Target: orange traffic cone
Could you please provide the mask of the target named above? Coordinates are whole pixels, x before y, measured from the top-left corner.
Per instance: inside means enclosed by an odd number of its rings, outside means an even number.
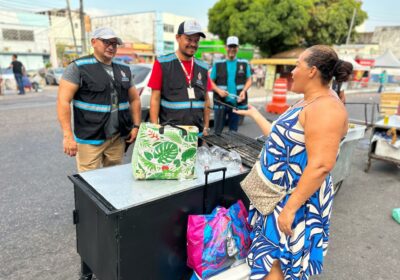
[[[289,105],[286,102],[287,84],[287,80],[284,78],[279,78],[275,80],[273,90],[272,102],[268,103],[266,107],[266,111],[270,113],[281,114],[288,109]]]

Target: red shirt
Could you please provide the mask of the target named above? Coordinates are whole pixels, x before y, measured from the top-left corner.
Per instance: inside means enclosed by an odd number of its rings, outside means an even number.
[[[161,65],[158,60],[155,60],[150,78],[148,83],[148,87],[152,88],[154,90],[161,90],[162,86],[162,70]],[[192,65],[192,64],[191,60],[187,61],[182,61],[183,64],[189,76],[192,77],[191,69]],[[209,72],[207,75],[208,79],[207,80],[207,91],[211,91],[212,90],[212,86],[210,81]],[[185,75],[187,82],[189,82],[187,78],[185,73],[182,70],[182,75]]]

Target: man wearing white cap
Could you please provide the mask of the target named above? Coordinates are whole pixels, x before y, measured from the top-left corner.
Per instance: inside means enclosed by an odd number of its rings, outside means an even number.
[[[211,77],[214,94],[214,126],[216,134],[220,134],[225,126],[226,118],[228,116],[229,131],[237,131],[239,123],[239,116],[233,112],[231,106],[236,107],[239,109],[247,109],[247,91],[252,85],[250,67],[248,61],[244,59],[239,59],[236,57],[239,46],[239,39],[235,36],[229,36],[226,41],[226,45],[227,59],[215,62],[212,69],[210,79]],[[221,104],[221,102],[228,104],[229,107]]]
[[[179,45],[178,50],[174,53],[158,57],[154,64],[151,76],[148,85],[152,89],[152,93],[150,107],[150,121],[154,123],[160,123],[171,122],[178,125],[193,125],[198,127],[200,133],[202,132],[206,135],[209,129],[209,101],[207,90],[211,90],[211,85],[208,73],[209,66],[204,62],[193,57],[198,48],[200,37],[206,38],[198,22],[191,20],[180,23],[176,36],[176,39]]]
[[[132,143],[136,137],[141,120],[141,109],[140,98],[132,80],[130,68],[124,63],[112,62],[117,50],[117,45],[121,45],[122,41],[111,28],[103,27],[95,30],[92,35],[91,42],[95,54],[77,59],[68,65],[60,82],[58,93],[57,109],[58,117],[63,133],[63,143],[64,153],[70,156],[76,156],[78,171],[80,172],[121,163],[127,143]],[[73,107],[74,130],[72,132],[70,105],[72,101]]]

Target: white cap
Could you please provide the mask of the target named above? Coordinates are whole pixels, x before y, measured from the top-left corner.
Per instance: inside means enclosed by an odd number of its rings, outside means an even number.
[[[116,39],[118,44],[121,45],[124,43],[122,41],[111,28],[105,27],[99,27],[101,28],[97,28],[92,34],[92,38],[97,39],[97,38],[102,39],[110,39],[114,38]]]
[[[204,33],[203,34],[202,29],[200,25],[197,21],[193,20],[188,20],[183,22],[182,22],[179,26],[177,34],[179,35],[184,34],[189,35],[198,34],[202,37],[204,38],[206,37]]]
[[[234,36],[231,36],[227,38],[226,43],[227,46],[231,45],[235,45],[237,46],[239,45],[239,41],[238,37]]]

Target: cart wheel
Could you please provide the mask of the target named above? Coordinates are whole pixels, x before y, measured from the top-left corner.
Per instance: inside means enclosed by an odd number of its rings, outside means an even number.
[[[340,181],[333,185],[333,194],[336,195],[339,191],[343,183],[343,180]]]

